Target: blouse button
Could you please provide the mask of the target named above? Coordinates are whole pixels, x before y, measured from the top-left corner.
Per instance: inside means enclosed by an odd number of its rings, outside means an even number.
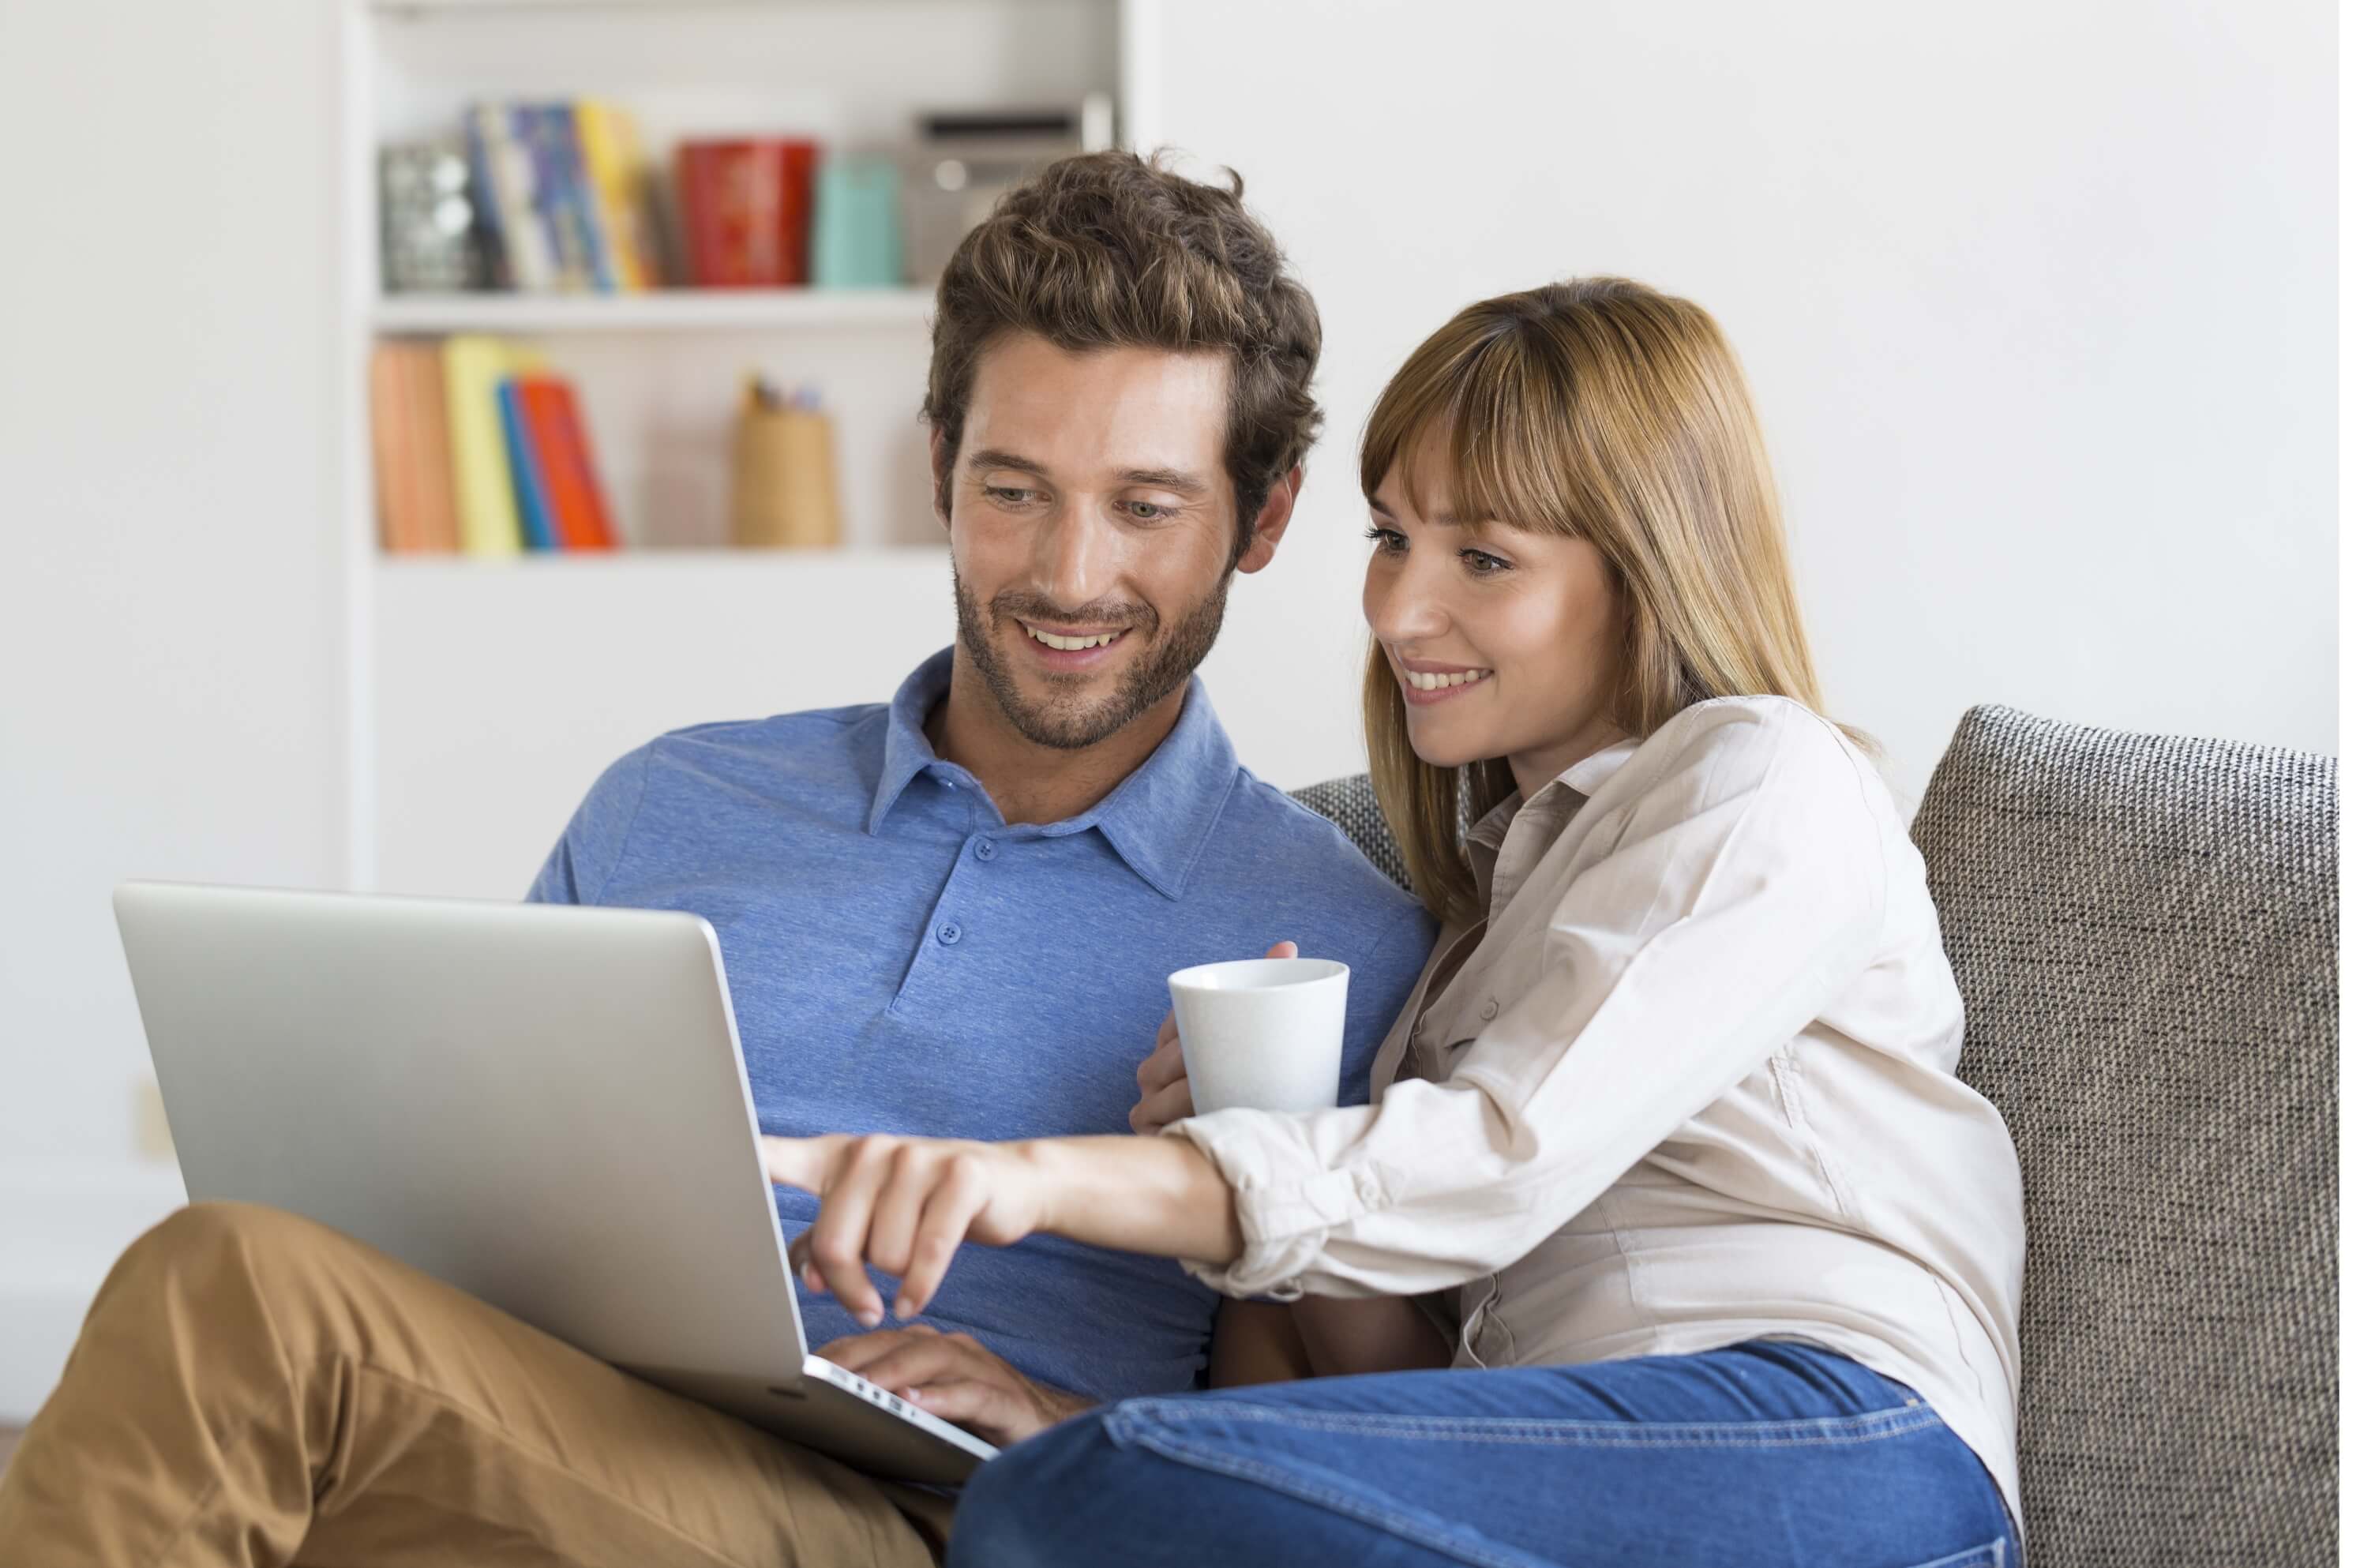
[[[1494,1020],[1500,1009],[1494,998],[1484,1000],[1479,1011],[1480,1016],[1484,1022]]]

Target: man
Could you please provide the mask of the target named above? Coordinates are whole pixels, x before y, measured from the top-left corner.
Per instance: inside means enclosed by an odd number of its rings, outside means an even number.
[[[964,242],[941,282],[926,402],[937,511],[951,539],[958,637],[884,704],[675,731],[621,759],[593,788],[532,887],[538,899],[696,910],[719,930],[762,1129],[772,1133],[888,1131],[999,1139],[1142,1127],[1171,1116],[1177,1090],[1140,1070],[1173,969],[1258,952],[1277,935],[1353,966],[1344,1092],[1363,1101],[1370,1057],[1427,955],[1430,923],[1328,827],[1239,768],[1194,671],[1215,640],[1232,575],[1267,566],[1290,520],[1319,413],[1308,390],[1320,343],[1314,307],[1237,198],[1118,153],[1066,160],[1012,195]],[[630,1378],[343,1236],[267,1208],[200,1204],[135,1242],[103,1286],[59,1386],[0,1483],[0,1536],[11,1560],[42,1563],[925,1563],[945,1537],[946,1500],[874,1479]],[[1098,1401],[1266,1375],[1281,1308],[1219,1302],[1171,1264],[1045,1240],[969,1256],[919,1324],[887,1327],[878,1305],[804,1294],[805,1325],[831,1356],[1004,1443]],[[815,1205],[784,1192],[780,1218],[797,1234]],[[621,1128],[584,1159],[630,1157]]]

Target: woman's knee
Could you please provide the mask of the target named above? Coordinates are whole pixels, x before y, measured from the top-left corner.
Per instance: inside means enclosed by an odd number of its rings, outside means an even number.
[[[1121,1490],[1119,1469],[1133,1461],[1130,1453],[1107,1438],[1103,1425],[1108,1410],[1101,1409],[1067,1421],[1002,1452],[978,1469],[960,1494],[951,1541],[949,1568],[1005,1568],[1009,1565],[1100,1562],[1085,1552],[1091,1532],[1088,1517]]]

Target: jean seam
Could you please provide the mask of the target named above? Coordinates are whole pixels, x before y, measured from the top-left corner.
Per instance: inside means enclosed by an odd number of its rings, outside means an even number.
[[[1649,1423],[1530,1420],[1497,1417],[1417,1417],[1376,1413],[1310,1412],[1231,1401],[1173,1401],[1154,1399],[1126,1401],[1106,1417],[1116,1441],[1143,1437],[1145,1423],[1166,1427],[1243,1421],[1369,1437],[1606,1448],[1684,1447],[1749,1448],[1843,1446],[1907,1435],[1943,1425],[1929,1405],[1913,1405],[1847,1417],[1753,1423]]]
[[[1919,1564],[1913,1568],[2006,1568],[2008,1538],[2001,1535],[1989,1542]]]
[[[1139,1431],[1123,1439],[1173,1462],[1261,1487],[1413,1543],[1473,1568],[1538,1568],[1536,1559],[1510,1548],[1489,1547],[1429,1527],[1414,1517],[1383,1508],[1369,1499],[1331,1487],[1320,1486],[1286,1468],[1181,1442],[1172,1434]]]

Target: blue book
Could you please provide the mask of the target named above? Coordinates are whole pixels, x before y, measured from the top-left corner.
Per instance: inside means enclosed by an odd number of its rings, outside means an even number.
[[[518,510],[526,546],[532,550],[552,550],[558,547],[545,473],[530,437],[514,378],[502,378],[498,384],[497,397],[516,495]]]
[[[575,110],[569,102],[549,105],[541,111],[541,123],[560,179],[562,208],[578,240],[592,284],[598,292],[615,292],[617,279],[583,151]]]

